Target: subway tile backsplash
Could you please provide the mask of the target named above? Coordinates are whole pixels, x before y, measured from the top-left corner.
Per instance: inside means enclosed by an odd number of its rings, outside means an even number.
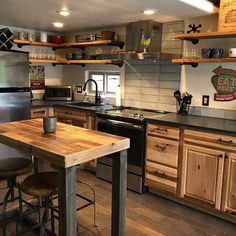
[[[129,62],[129,65],[126,64],[125,84],[124,97],[124,105],[129,106],[138,106],[143,108],[158,109],[162,110],[175,112],[176,110],[175,99],[173,95],[175,90],[179,89],[180,85],[181,73],[181,69],[179,65],[177,66],[172,64],[171,61],[158,62],[152,63],[150,66],[150,61],[143,60],[142,63]],[[130,65],[132,69],[128,68]]]
[[[155,60],[133,60],[125,63],[125,78],[124,99],[123,104],[129,106],[138,106],[144,108],[149,108],[175,112],[176,110],[175,99],[173,95],[174,91],[180,88],[181,70],[181,66],[179,65],[172,64],[170,60],[163,60],[159,61]],[[163,23],[162,46],[162,52],[175,53],[182,52],[182,40],[172,40],[172,35],[174,31],[179,33],[183,32],[183,21],[178,21],[180,22]]]

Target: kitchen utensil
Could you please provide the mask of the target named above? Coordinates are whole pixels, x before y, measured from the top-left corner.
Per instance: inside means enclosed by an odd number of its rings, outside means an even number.
[[[43,129],[45,134],[50,133],[54,133],[56,130],[57,119],[56,116],[47,116],[49,117],[44,117],[43,120]]]
[[[179,105],[180,105],[181,99],[181,94],[179,90],[176,90],[174,93],[174,97],[175,97]]]
[[[51,35],[50,34],[49,39],[51,43],[60,44],[65,42],[66,37],[61,35]]]

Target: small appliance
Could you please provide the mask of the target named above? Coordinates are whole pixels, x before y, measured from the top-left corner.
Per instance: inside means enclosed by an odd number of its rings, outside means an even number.
[[[73,89],[72,85],[59,85],[57,86],[45,86],[45,92],[44,99],[47,100],[54,100],[65,101],[69,101],[73,100]]]

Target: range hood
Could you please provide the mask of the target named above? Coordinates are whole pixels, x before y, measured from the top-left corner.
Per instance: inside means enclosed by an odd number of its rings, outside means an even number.
[[[180,58],[179,54],[161,53],[162,35],[162,23],[150,20],[143,20],[145,21],[140,21],[128,23],[126,27],[126,51],[128,51],[133,52],[127,55],[126,53],[125,58],[126,59],[142,59],[169,60],[175,58]],[[145,38],[147,38],[150,36],[151,41],[149,46],[147,48],[145,54],[144,51],[144,46],[141,45],[141,43],[142,33]]]

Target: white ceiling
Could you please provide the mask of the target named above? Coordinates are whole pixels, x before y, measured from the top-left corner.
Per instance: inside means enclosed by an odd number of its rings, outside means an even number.
[[[150,19],[161,22],[166,22],[180,20],[186,18],[196,17],[206,15],[207,13],[185,4],[177,0],[95,0],[0,0],[0,25],[12,26],[37,30],[52,31],[72,32],[80,30],[102,27],[106,27],[114,25],[119,25],[130,22],[141,20]],[[73,13],[67,17],[60,16],[56,11],[57,11],[64,7],[67,8]],[[157,9],[158,11],[155,15],[149,16],[145,16],[141,11],[148,8]],[[56,21],[64,22],[65,26],[63,30],[55,30],[51,23]]]

